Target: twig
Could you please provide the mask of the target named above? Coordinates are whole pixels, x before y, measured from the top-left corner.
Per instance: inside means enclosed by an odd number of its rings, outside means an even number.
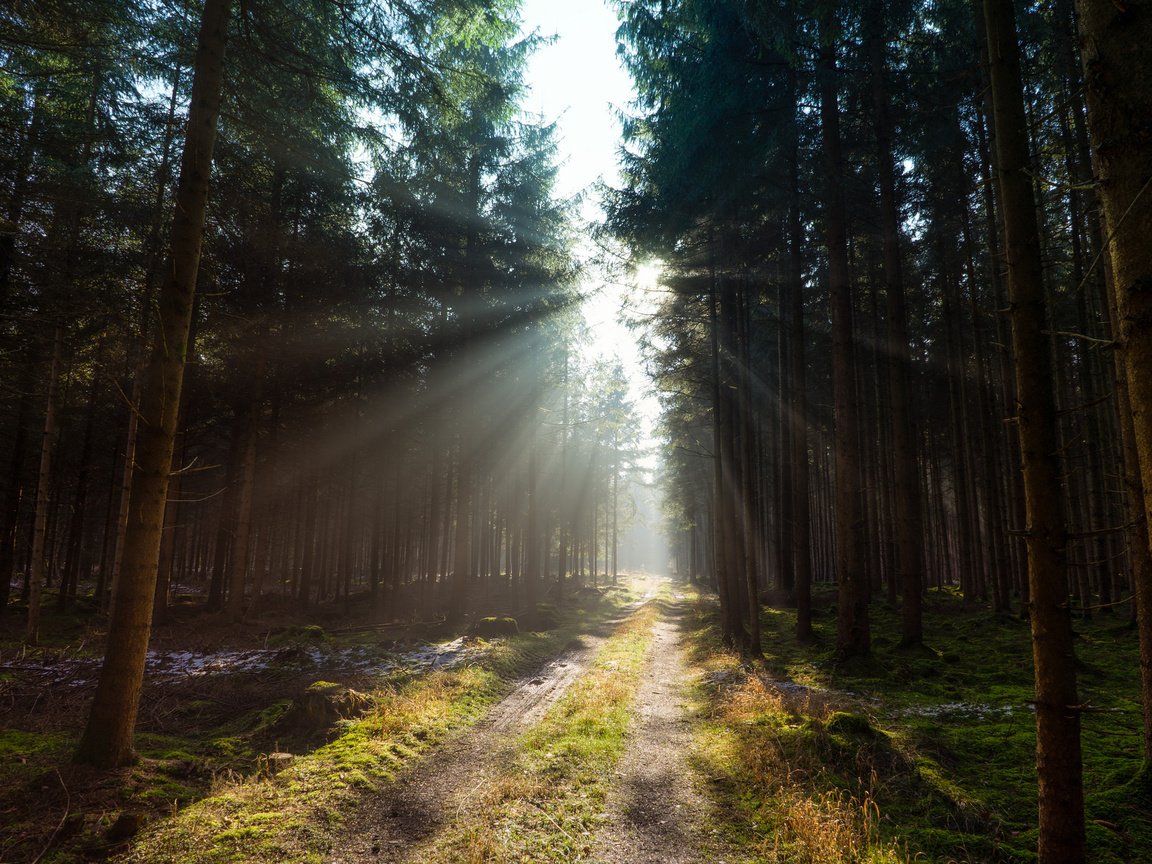
[[[1058,416],[1065,416],[1097,406],[1112,399],[1112,393],[1108,392],[1102,396],[1091,401],[1067,408],[1058,411]]]
[[[1092,611],[1106,609],[1114,607],[1128,603],[1133,599],[1133,595],[1129,595],[1108,603],[1103,603],[1079,607],[1083,611]]]
[[[1069,532],[1065,535],[1068,540],[1079,540],[1092,538],[1114,534],[1126,531],[1138,524],[1138,521],[1131,521],[1121,525],[1097,529],[1074,532]]]
[[[1067,331],[1059,330],[1053,331],[1045,330],[1041,332],[1045,335],[1061,336],[1080,340],[1112,347],[1116,345],[1116,338],[1106,338],[1096,337],[1072,331]]]
[[[70,793],[60,774],[59,769],[54,769],[60,783],[65,792],[66,800],[64,813],[56,827],[50,836],[47,843],[37,856],[29,864],[37,864],[43,857],[49,849],[62,828],[66,820],[70,814]]]

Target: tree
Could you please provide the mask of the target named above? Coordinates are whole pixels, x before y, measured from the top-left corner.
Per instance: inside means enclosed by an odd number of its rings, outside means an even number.
[[[1045,335],[1047,317],[1035,200],[1033,196],[1014,8],[1010,0],[984,0],[988,39],[998,163],[998,181],[1003,203],[1013,353],[1016,364],[1017,410],[1015,418],[1023,468],[1030,603],[1029,611],[1036,685],[1037,763],[1039,798],[1039,860],[1044,864],[1071,864],[1085,860],[1085,843],[1080,736],[1080,707],[1077,695],[1075,659],[1065,571],[1066,530],[1063,517],[1050,344]]]
[[[134,731],[151,623],[152,606],[185,359],[201,246],[224,71],[224,53],[232,0],[206,0],[203,10],[168,258],[168,275],[160,291],[153,347],[141,396],[141,418],[122,575],[113,606],[104,663],[86,728],[76,754],[76,760],[110,768],[135,761]]]
[[[902,607],[902,641],[909,646],[922,642],[921,599],[923,588],[923,556],[920,545],[922,526],[920,485],[918,475],[916,437],[911,406],[911,363],[896,188],[886,52],[885,5],[881,0],[874,0],[868,11],[868,43],[877,153],[876,162],[880,209],[887,324],[886,381],[894,475],[893,497],[895,514],[896,560],[892,579],[901,587]]]
[[[1152,89],[1147,85],[1152,64],[1152,21],[1147,4],[1116,5],[1082,0],[1077,3],[1082,37],[1082,52],[1095,175],[1107,244],[1106,253],[1117,303],[1118,330],[1115,334],[1126,371],[1126,386],[1142,485],[1145,529],[1152,539],[1152,340],[1152,253],[1147,237],[1152,235],[1152,147],[1149,137],[1149,120],[1152,116]],[[1146,566],[1134,568],[1135,590],[1140,635],[1146,760],[1152,757],[1152,575]]]
[[[825,5],[820,14],[820,111],[825,177],[823,221],[828,262],[832,340],[834,419],[836,572],[839,583],[837,650],[845,656],[868,654],[870,646],[868,611],[869,591],[864,568],[864,519],[861,513],[861,458],[851,281],[847,243],[846,209],[844,200],[837,64],[838,27],[834,5]]]

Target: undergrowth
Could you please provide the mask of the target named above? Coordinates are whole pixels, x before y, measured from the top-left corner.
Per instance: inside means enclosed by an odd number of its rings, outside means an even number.
[[[925,613],[926,646],[909,650],[898,646],[899,622],[894,611],[879,603],[873,606],[874,649],[870,657],[842,664],[834,658],[835,610],[817,614],[815,643],[801,646],[794,638],[795,612],[769,608],[763,615],[765,665],[754,670],[721,648],[715,610],[706,603],[697,604],[692,639],[694,662],[705,672],[698,696],[705,716],[696,751],[700,765],[732,812],[723,829],[756,849],[762,862],[839,864],[915,861],[961,864],[1035,861],[1036,794],[1030,641],[1026,622],[964,607],[951,595],[934,593]],[[1152,845],[1152,807],[1143,773],[1136,637],[1124,621],[1105,619],[1076,622],[1082,701],[1089,706],[1084,715],[1083,737],[1090,863],[1135,864],[1146,860]]]

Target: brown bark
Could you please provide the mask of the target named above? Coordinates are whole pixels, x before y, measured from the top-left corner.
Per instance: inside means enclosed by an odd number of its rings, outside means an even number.
[[[1138,460],[1146,529],[1152,509],[1152,337],[1152,165],[1152,89],[1149,85],[1149,71],[1152,67],[1152,13],[1147,2],[1123,4],[1078,0],[1092,155],[1106,235],[1106,254],[1110,262],[1118,323],[1117,338],[1124,362],[1132,440]],[[1152,588],[1146,568],[1136,566],[1143,550],[1137,549],[1133,572],[1141,646],[1146,758],[1152,751]]]
[[[835,501],[835,569],[839,586],[837,651],[842,655],[864,655],[869,652],[868,585],[864,570],[863,515],[861,511],[861,457],[856,366],[854,352],[852,293],[847,244],[846,209],[843,194],[836,55],[835,8],[827,8],[820,18],[820,108],[822,143],[826,172],[823,221],[828,257],[828,273],[832,326],[832,364],[834,415]]]
[[[745,598],[747,634],[745,640],[745,653],[753,658],[762,656],[760,623],[759,582],[760,568],[757,539],[760,535],[759,526],[759,496],[757,492],[757,476],[762,473],[757,459],[756,424],[752,408],[750,336],[748,290],[745,286],[735,292],[733,308],[736,349],[734,368],[736,389],[732,391],[736,395],[734,400],[739,419],[738,427],[733,431],[739,436],[740,450],[738,454],[741,494],[735,504],[738,508],[742,533],[741,546],[737,551],[741,566],[742,588]]]
[[[730,588],[730,564],[727,554],[728,546],[727,535],[729,530],[726,505],[728,481],[725,476],[722,444],[725,436],[721,395],[720,345],[719,328],[717,276],[713,249],[710,269],[708,305],[709,309],[710,384],[712,407],[712,435],[713,441],[712,466],[713,470],[712,499],[712,546],[713,570],[721,608],[721,635],[725,646],[734,647],[738,644],[738,617],[733,615],[733,609],[738,605]]]
[[[1152,558],[1144,508],[1145,490],[1141,474],[1123,350],[1119,348],[1114,354],[1114,382],[1123,460],[1123,474],[1127,553],[1139,641],[1139,656],[1144,729],[1144,757],[1146,763],[1152,762]],[[1108,278],[1106,284],[1110,320],[1114,332],[1120,331],[1119,316],[1112,279]]]
[[[887,324],[887,350],[886,375],[889,427],[894,478],[893,503],[895,511],[895,565],[891,576],[900,587],[902,610],[901,644],[918,645],[923,639],[922,616],[923,571],[921,498],[918,475],[917,438],[911,410],[911,364],[907,314],[900,247],[899,214],[896,197],[896,187],[883,28],[883,3],[875,2],[872,8],[870,54],[876,141]]]
[[[1011,0],[984,0],[998,159],[998,177],[1003,205],[1013,352],[1016,360],[1017,424],[1025,491],[1027,556],[1036,699],[1039,824],[1038,852],[1040,864],[1076,864],[1085,860],[1085,845],[1079,705],[1065,563],[1066,537],[1058,463],[1051,348],[1046,331],[1046,309],[1036,208],[1031,177],[1014,9]]]
[[[7,487],[0,516],[0,615],[7,609],[15,559],[17,535],[20,521],[20,503],[23,493],[22,479],[28,441],[34,379],[38,362],[29,357],[25,360],[19,382],[19,397],[15,420],[14,437],[11,454],[7,469]]]
[[[58,321],[54,328],[53,346],[50,359],[45,400],[45,412],[38,475],[30,564],[27,577],[29,594],[25,642],[29,645],[38,645],[42,593],[46,570],[48,516],[51,504],[52,478],[52,462],[57,431],[56,416],[56,393],[60,375],[63,333],[63,325]]]
[[[244,586],[251,558],[250,549],[259,424],[259,383],[250,403],[241,407],[242,420],[239,425],[242,438],[239,467],[236,473],[237,491],[232,543],[232,552],[229,564],[229,581],[226,609],[229,618],[235,621],[241,620],[244,608]],[[257,362],[253,380],[258,382],[263,378],[263,362]]]
[[[223,60],[231,0],[206,0],[202,17],[188,120],[171,235],[168,272],[158,298],[158,320],[140,406],[140,426],[132,485],[129,520],[118,593],[114,600],[105,657],[88,721],[76,754],[76,760],[110,768],[135,761],[134,730],[148,642],[162,527],[196,279],[198,269],[223,76]]]
[[[162,224],[164,216],[164,202],[170,183],[172,150],[177,124],[175,114],[179,99],[182,68],[177,66],[174,74],[155,190],[153,208],[153,217],[145,247],[147,251],[144,285],[138,336],[130,351],[132,375],[132,388],[128,406],[128,419],[124,442],[124,458],[120,478],[118,511],[111,569],[110,587],[113,595],[116,591],[122,563],[129,508],[135,445],[137,435],[141,389],[146,357],[145,347],[147,343],[152,305],[163,263]],[[100,608],[105,610],[110,596],[102,591],[97,599]]]
[[[811,522],[809,495],[809,445],[804,334],[803,261],[805,234],[800,206],[799,125],[797,119],[799,92],[799,75],[795,64],[790,64],[787,77],[789,108],[783,129],[785,144],[788,204],[785,229],[788,243],[788,260],[781,293],[782,353],[785,359],[786,403],[782,415],[790,427],[784,438],[789,447],[784,459],[787,463],[788,488],[791,498],[781,542],[791,547],[790,563],[795,570],[786,577],[791,584],[797,609],[796,636],[801,643],[812,639],[811,583],[812,579]],[[795,10],[789,6],[793,42],[796,38]]]
[[[83,437],[78,462],[73,499],[66,533],[64,561],[56,604],[57,611],[64,611],[75,599],[81,559],[83,555],[83,531],[87,507],[92,453],[100,378],[93,373],[89,385]]]
[[[473,529],[471,460],[468,451],[469,443],[461,432],[457,442],[456,524],[452,571],[446,614],[447,621],[453,625],[462,623],[467,613],[469,592],[473,569],[472,548],[472,533]]]

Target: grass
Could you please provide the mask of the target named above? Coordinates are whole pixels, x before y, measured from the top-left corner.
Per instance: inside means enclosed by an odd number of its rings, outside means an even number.
[[[470,816],[450,827],[420,859],[424,864],[531,862],[570,862],[586,860],[592,851],[595,828],[600,822],[614,767],[624,751],[631,718],[631,707],[652,638],[653,626],[660,613],[651,602],[627,619],[599,651],[592,666],[542,720],[519,739],[510,767],[488,787]]]
[[[720,648],[714,610],[703,603],[697,607],[693,637],[694,660],[706,673],[698,697],[705,718],[698,744],[698,761],[734,814],[723,829],[756,848],[760,860],[774,862],[891,862],[911,860],[952,864],[1034,861],[1036,789],[1030,643],[1027,623],[983,610],[965,610],[954,596],[934,594],[926,609],[927,646],[911,650],[898,647],[899,622],[894,611],[879,603],[873,606],[874,651],[868,659],[839,664],[833,656],[834,613],[825,611],[816,621],[817,643],[804,647],[793,638],[794,612],[766,609],[763,622],[766,669],[755,674]],[[1084,716],[1083,736],[1090,863],[1115,864],[1142,861],[1152,845],[1152,808],[1143,777],[1136,635],[1125,622],[1104,618],[1076,623],[1082,699],[1092,707]]]
[[[292,739],[293,700],[280,697],[258,702],[262,676],[248,676],[257,696],[255,707],[236,712],[219,693],[182,692],[156,715],[164,719],[136,737],[142,761],[131,768],[102,775],[68,765],[79,729],[61,721],[53,732],[8,730],[0,734],[0,781],[18,789],[0,807],[5,827],[0,832],[0,860],[32,859],[43,848],[42,864],[68,864],[116,852],[124,861],[205,862],[320,861],[348,812],[362,794],[386,782],[441,740],[476,721],[521,676],[564,648],[575,636],[612,617],[632,596],[620,590],[574,602],[558,613],[557,629],[490,642],[465,665],[424,673],[395,673],[340,696],[356,706],[356,716]],[[148,824],[132,842],[112,843],[107,833],[123,812],[140,815]],[[269,754],[286,746],[296,754],[286,771]],[[61,812],[68,813],[56,831],[52,830]]]
[[[492,667],[483,665],[439,672],[387,685],[373,695],[373,707],[360,719],[349,722],[339,738],[298,759],[290,769],[275,775],[263,771],[241,778],[226,777],[214,795],[196,803],[146,834],[124,860],[128,861],[206,862],[271,861],[321,854],[325,849],[330,829],[339,825],[342,812],[354,805],[359,793],[387,780],[412,759],[457,728],[473,722],[502,689],[502,679]]]

